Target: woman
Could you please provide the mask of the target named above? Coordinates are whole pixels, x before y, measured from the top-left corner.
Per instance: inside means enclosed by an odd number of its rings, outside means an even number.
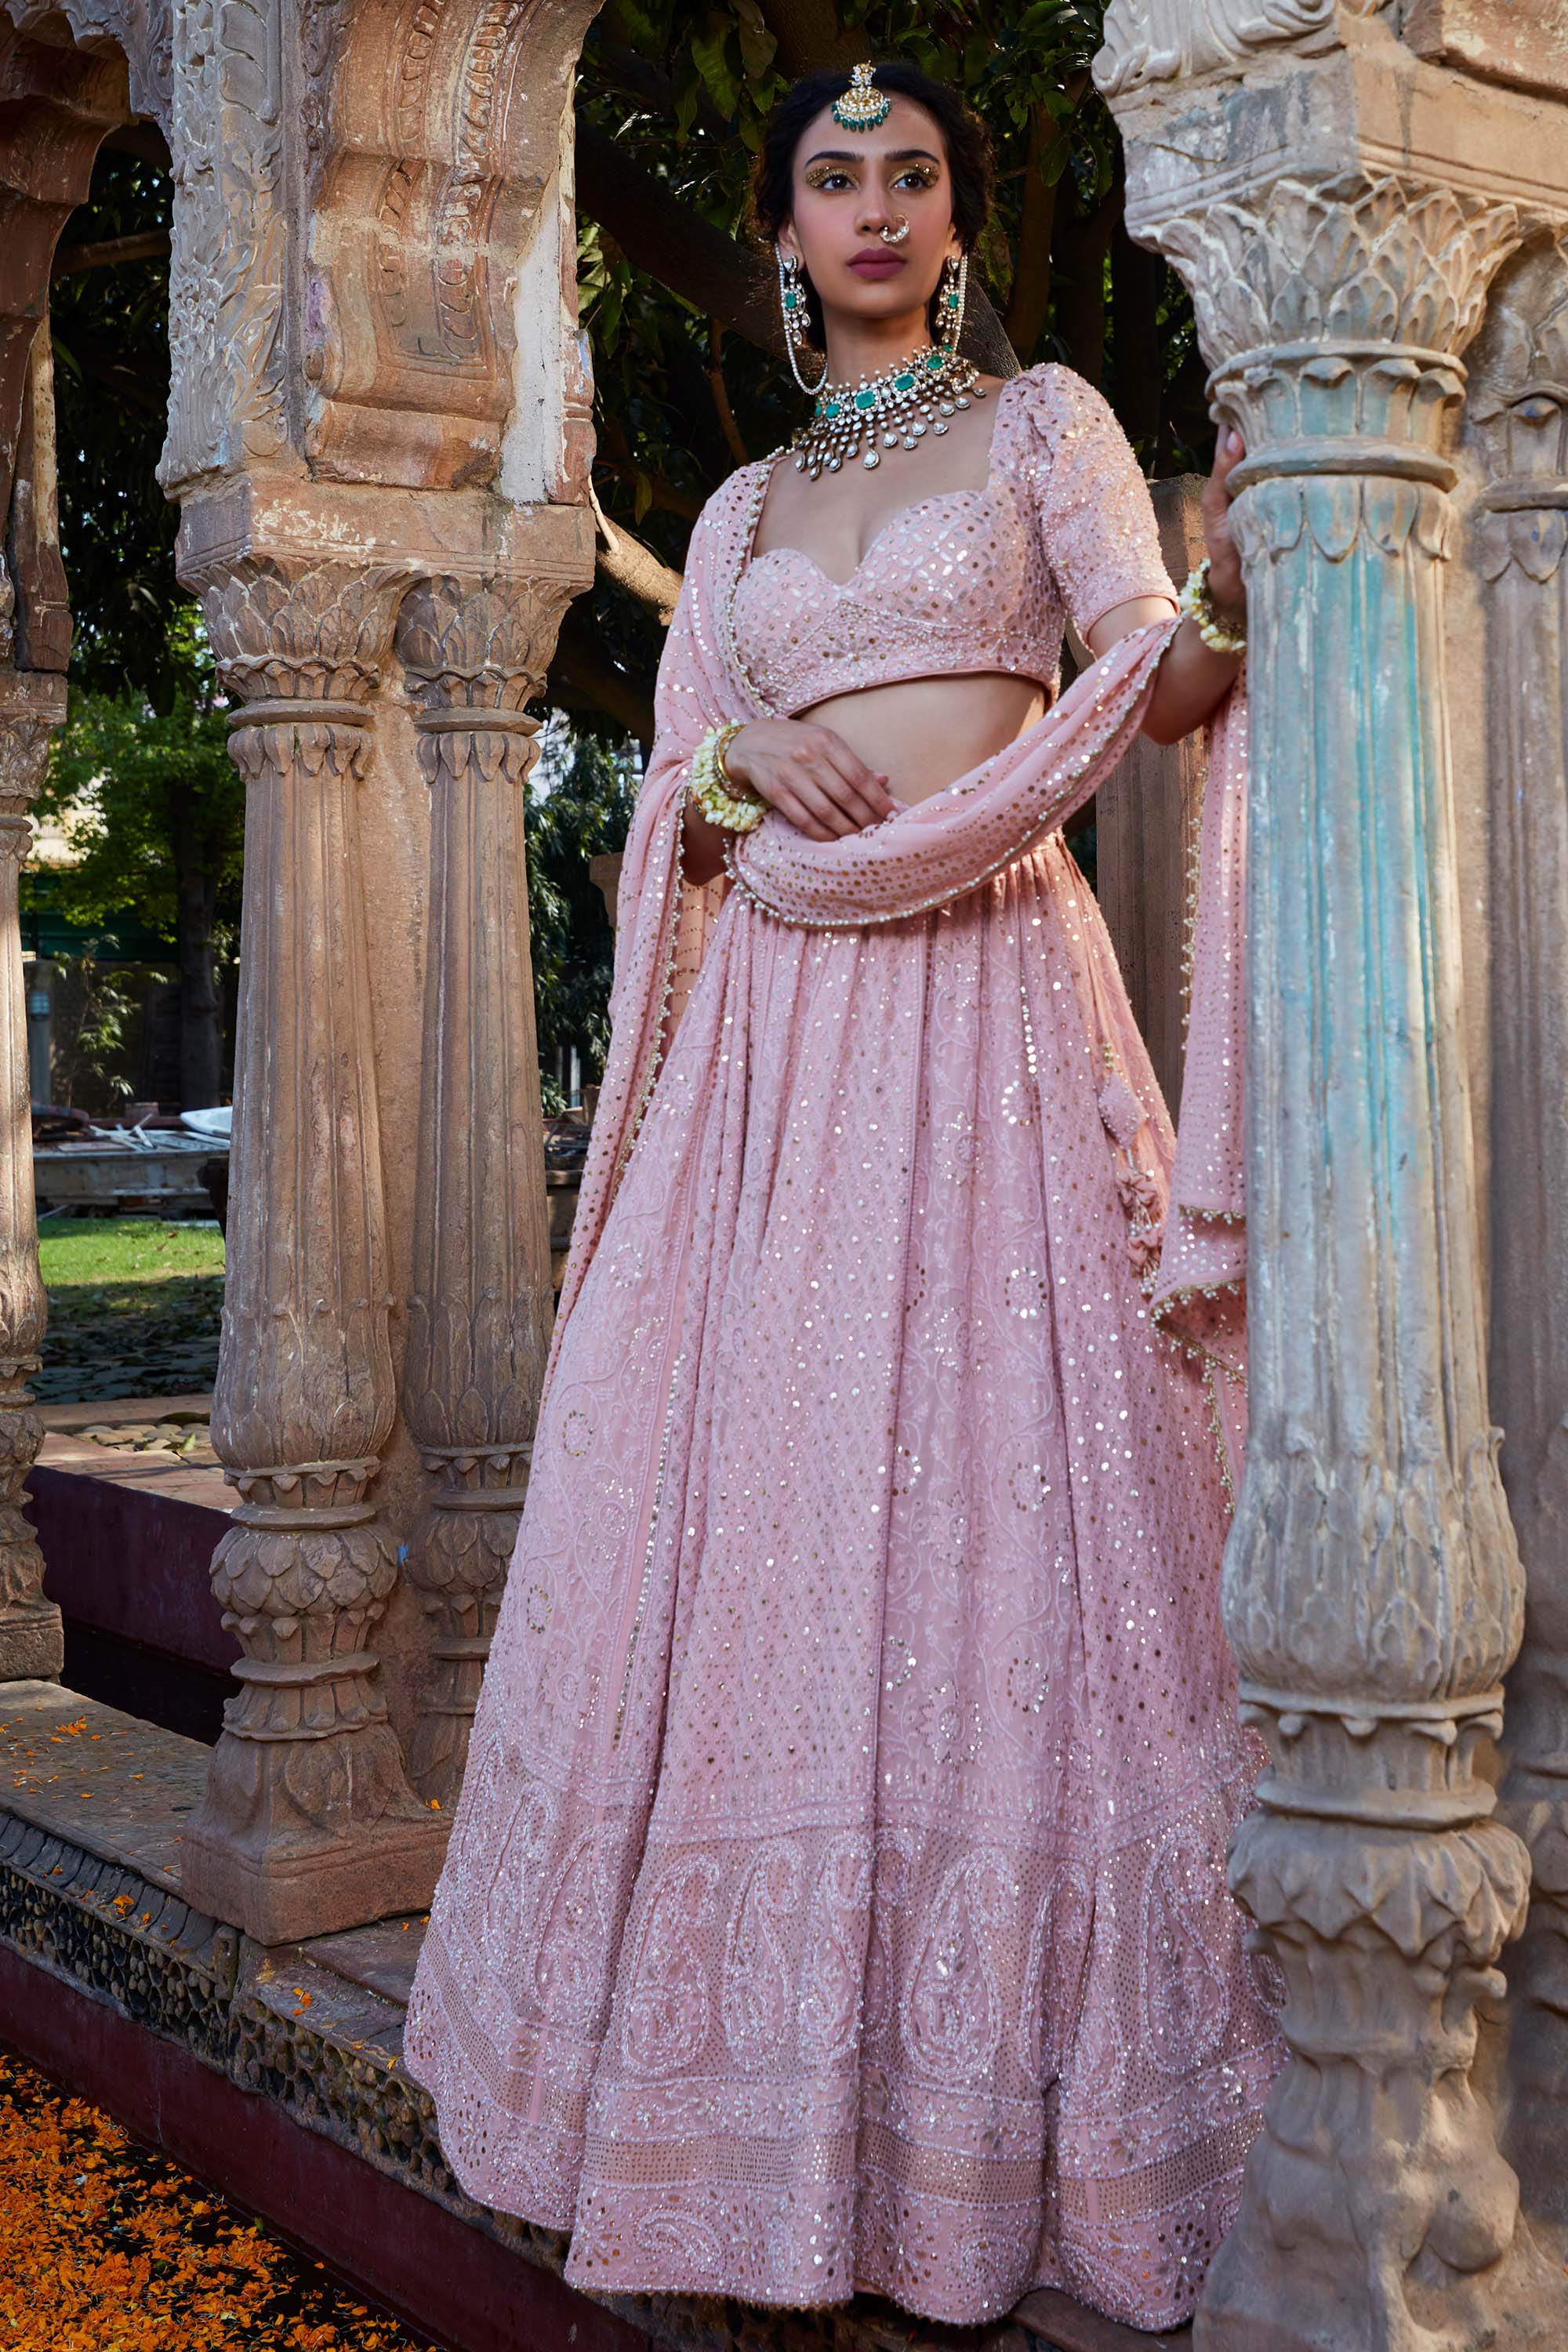
[[[957,359],[965,261],[985,214],[984,140],[966,109],[909,67],[812,76],[783,101],[758,163],[756,215],[775,245],[794,360],[822,342],[828,373],[795,456],[742,467],[704,508],[659,675],[658,731],[621,880],[613,1038],[538,1424],[531,1487],[475,1721],[469,1763],[410,2004],[405,2050],[458,2179],[480,2200],[573,2234],[565,2275],[584,2287],[712,2293],[806,2307],[873,2288],[936,2320],[976,2322],[1050,2282],[1144,2327],[1183,2319],[1237,2198],[1240,2165],[1279,2053],[1222,1878],[1225,1842],[1258,1769],[1216,1618],[1239,1275],[1233,1034],[1238,568],[1225,524],[1227,444],[1206,500],[1213,596],[1179,623],[1138,467],[1100,395],[1055,364],[998,383]],[[1058,829],[1139,728],[1170,740],[1226,705],[1212,762],[1186,1111],[1172,1206],[1173,1137],[1098,914]],[[1058,704],[1064,611],[1096,657]]]

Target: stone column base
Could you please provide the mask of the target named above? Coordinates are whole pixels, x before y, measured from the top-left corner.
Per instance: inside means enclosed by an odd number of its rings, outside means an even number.
[[[426,1824],[396,1818],[379,1827],[358,1827],[352,1849],[336,1841],[290,1853],[259,1830],[250,1851],[228,1831],[209,1840],[193,1826],[182,1845],[180,1887],[184,1901],[214,1917],[231,1923],[265,1946],[289,1943],[361,1925],[370,1919],[426,1909],[437,1881],[452,1823],[445,1812]]]
[[[42,1598],[15,1602],[0,1614],[0,1683],[31,1679],[57,1681],[63,1671],[64,1654],[63,1628],[60,1612],[56,1604]]]

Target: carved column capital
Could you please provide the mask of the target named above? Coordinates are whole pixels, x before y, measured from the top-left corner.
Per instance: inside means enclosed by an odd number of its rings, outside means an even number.
[[[413,1284],[403,1384],[404,1412],[435,1485],[428,1513],[408,1550],[407,1571],[435,1623],[435,1675],[411,1748],[410,1769],[420,1793],[453,1802],[466,1765],[468,1731],[526,1488],[531,1438],[553,1310],[529,934],[523,794],[537,723],[523,706],[540,691],[568,589],[550,579],[443,576],[422,580],[404,602],[396,642],[416,699],[420,760],[431,790],[431,886]]]
[[[1217,198],[1159,223],[1152,233],[1181,269],[1193,292],[1203,348],[1213,365],[1260,348],[1347,341],[1354,345],[1409,345],[1456,357],[1479,326],[1492,275],[1521,239],[1515,207],[1388,175],[1347,177],[1324,185],[1283,176],[1242,195]]]
[[[574,590],[562,581],[519,575],[460,576],[449,574],[421,579],[405,596],[398,619],[397,648],[412,690],[428,713],[467,709],[515,711],[542,693],[560,618]]]
[[[245,700],[291,698],[366,705],[381,675],[392,644],[399,604],[412,575],[411,568],[304,562],[249,555],[233,562],[214,562],[186,572],[188,583],[200,589],[209,637],[226,688]]]
[[[1500,278],[1475,350],[1466,411],[1466,439],[1486,478],[1474,517],[1478,563],[1483,579],[1496,584],[1515,568],[1532,585],[1542,588],[1558,573],[1568,541],[1568,230],[1535,242]],[[1530,657],[1507,628],[1499,632],[1506,667]],[[1544,756],[1560,756],[1563,729],[1548,716]],[[1545,614],[1538,604],[1531,616],[1518,614],[1527,638],[1538,635]]]
[[[1382,178],[1326,188],[1282,178],[1247,198],[1220,200],[1160,225],[1153,236],[1190,284],[1215,405],[1240,426],[1248,455],[1231,478],[1235,492],[1281,476],[1385,477],[1450,489],[1457,477],[1443,443],[1449,417],[1466,381],[1458,362],[1479,325],[1492,276],[1521,239],[1515,208]]]

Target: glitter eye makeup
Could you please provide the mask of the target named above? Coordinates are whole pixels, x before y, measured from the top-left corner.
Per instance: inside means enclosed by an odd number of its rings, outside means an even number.
[[[829,188],[836,183],[843,186],[856,185],[859,159],[844,156],[822,157],[810,162],[803,168],[804,184],[815,190]],[[940,184],[941,166],[934,157],[922,156],[913,157],[895,155],[882,160],[899,166],[892,185],[901,188],[929,189]]]

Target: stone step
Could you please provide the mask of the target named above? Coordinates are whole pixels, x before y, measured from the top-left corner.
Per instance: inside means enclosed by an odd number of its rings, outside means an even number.
[[[427,2095],[401,2064],[405,2010],[424,1922],[414,1914],[285,1946],[265,1947],[187,1906],[178,1891],[181,1824],[200,1801],[211,1750],[58,1684],[33,1681],[0,1685],[0,2039],[325,2260],[359,2289],[458,2352],[643,2352],[669,2346],[694,2352],[1181,2352],[1189,2333],[1151,2336],[1119,2326],[1048,2291],[1027,2296],[1007,2321],[977,2329],[934,2326],[868,2295],[833,2313],[776,2312],[672,2296],[583,2297],[563,2283],[563,2240],[468,2200],[445,2167]]]

